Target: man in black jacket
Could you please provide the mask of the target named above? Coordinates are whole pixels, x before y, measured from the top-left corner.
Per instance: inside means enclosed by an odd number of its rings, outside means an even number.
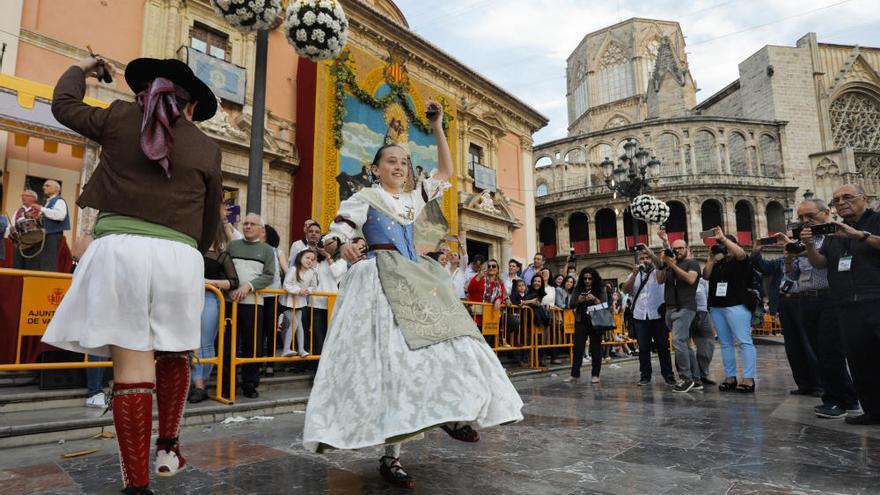
[[[806,227],[801,234],[810,263],[817,268],[827,268],[831,293],[838,310],[838,317],[846,355],[858,397],[864,411],[862,415],[845,417],[848,424],[871,425],[880,424],[880,361],[876,357],[880,344],[880,248],[880,215],[867,207],[867,195],[861,185],[847,184],[835,191],[831,203],[845,222],[834,222],[838,231],[830,235],[821,248],[817,249],[812,228]]]

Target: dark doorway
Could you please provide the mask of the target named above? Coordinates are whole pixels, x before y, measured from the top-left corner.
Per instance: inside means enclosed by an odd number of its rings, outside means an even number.
[[[490,257],[490,245],[487,243],[468,239],[466,242],[466,251],[470,261],[478,254],[483,256],[487,261]]]

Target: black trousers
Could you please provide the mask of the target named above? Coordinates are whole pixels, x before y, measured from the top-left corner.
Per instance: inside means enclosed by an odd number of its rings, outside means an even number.
[[[847,369],[846,359],[843,349],[843,343],[840,327],[837,323],[837,313],[835,308],[828,303],[827,296],[812,297],[801,295],[800,299],[801,321],[804,332],[811,346],[816,352],[820,382],[824,392],[822,399],[823,403],[835,405],[845,409],[853,409],[857,402],[856,393],[851,378]]]
[[[858,303],[858,305],[843,305],[839,307],[837,313],[844,344],[844,351],[849,364],[853,382],[858,398],[865,413],[874,416],[880,417],[880,360],[877,356],[877,351],[880,347],[880,304],[876,301]]]
[[[810,391],[821,389],[818,360],[803,327],[800,308],[800,300],[797,296],[791,297],[781,296],[779,304],[779,315],[783,333],[786,356],[790,366],[794,380],[799,390]]]
[[[305,330],[304,339],[306,350],[311,354],[320,355],[322,351],[327,332],[327,310],[325,309],[304,307],[302,316],[303,326]]]
[[[595,377],[600,376],[602,357],[601,343],[604,332],[600,330],[595,330],[589,322],[575,322],[575,329],[573,347],[573,359],[571,367],[571,377],[580,377],[580,370],[584,355],[587,337],[589,339],[589,347],[592,363],[591,375]]]
[[[262,330],[258,324],[257,329],[257,336],[254,340],[254,323],[261,321],[262,311],[262,306],[251,304],[239,304],[237,316],[237,342],[233,345],[226,345],[224,352],[224,383],[232,383],[229,376],[232,348],[236,349],[236,355],[240,357],[253,357],[255,346],[261,342],[262,336]],[[242,385],[246,387],[258,387],[260,380],[260,363],[252,363],[239,365]]]
[[[639,354],[640,374],[642,379],[650,380],[652,375],[652,366],[651,357],[652,341],[656,346],[659,360],[661,375],[665,378],[674,378],[674,373],[672,368],[670,351],[669,346],[669,331],[663,319],[649,320],[641,320],[633,319],[639,348]]]
[[[276,313],[275,305],[278,298],[275,296],[263,298],[263,305],[262,316],[259,324],[260,328],[260,344],[258,354],[260,356],[275,356],[276,339],[278,315],[282,314],[285,308],[278,304]],[[270,368],[272,363],[269,363]]]
[[[60,233],[46,234],[44,244],[41,251],[39,245],[24,251],[24,257],[17,247],[13,247],[13,268],[19,269],[54,272],[58,271],[58,252],[63,234],[59,232]]]

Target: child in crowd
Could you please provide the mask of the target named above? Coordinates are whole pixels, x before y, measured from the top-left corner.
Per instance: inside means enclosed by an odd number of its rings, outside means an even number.
[[[309,310],[309,295],[318,289],[318,277],[316,269],[317,255],[313,249],[304,249],[295,256],[294,269],[288,272],[284,281],[284,288],[290,295],[285,305],[295,309],[296,334],[297,346],[296,352],[301,358],[310,355],[305,349],[304,342],[305,329],[303,325],[303,310]],[[287,357],[294,355],[292,347],[290,309],[286,313],[287,323],[283,331],[283,352],[282,356]]]

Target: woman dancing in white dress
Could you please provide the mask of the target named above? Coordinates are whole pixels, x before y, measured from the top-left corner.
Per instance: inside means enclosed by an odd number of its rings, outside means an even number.
[[[303,443],[308,450],[351,449],[385,445],[385,454],[380,461],[379,471],[387,481],[402,488],[414,488],[415,482],[400,464],[400,441],[413,439],[429,428],[441,427],[456,440],[478,442],[479,434],[471,427],[484,428],[522,420],[522,402],[500,363],[448,283],[448,273],[436,261],[416,255],[412,225],[426,204],[439,198],[453,172],[452,159],[442,127],[442,106],[430,101],[427,114],[437,141],[439,171],[411,192],[403,190],[412,171],[405,149],[391,143],[380,148],[370,168],[377,184],[361,190],[343,202],[324,242],[329,252],[339,250],[342,257],[354,264],[342,282],[306,412]],[[363,233],[371,250],[366,254],[349,241]]]

